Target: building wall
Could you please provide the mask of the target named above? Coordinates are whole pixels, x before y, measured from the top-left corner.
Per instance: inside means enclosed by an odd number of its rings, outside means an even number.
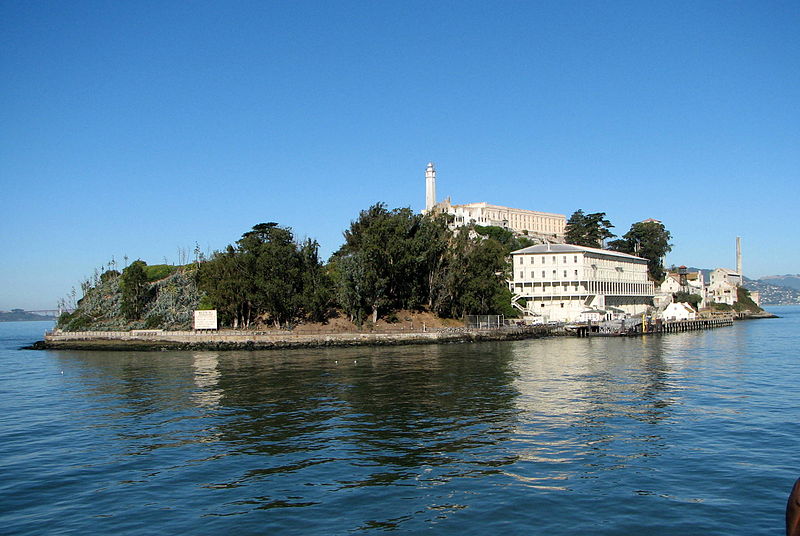
[[[722,268],[718,268],[711,272],[709,284],[713,286],[713,285],[725,282],[737,286],[742,285],[742,276],[734,271]]]
[[[460,205],[452,205],[445,202],[440,204],[442,211],[454,216],[454,225],[459,226],[468,225],[473,222],[478,225],[506,227],[519,233],[527,231],[529,234],[549,236],[562,240],[564,235],[566,223],[566,216],[557,214],[519,209],[481,203],[476,203]]]
[[[713,283],[709,285],[707,299],[717,303],[724,303],[732,306],[737,300],[737,286],[722,280],[721,282]]]
[[[577,320],[582,312],[588,308],[619,307],[629,314],[642,314],[651,305],[654,292],[653,283],[648,280],[646,260],[636,261],[588,251],[556,252],[543,251],[539,253],[513,253],[513,276],[510,286],[512,293],[527,300],[527,309],[530,314],[541,315],[547,320],[570,321]]]

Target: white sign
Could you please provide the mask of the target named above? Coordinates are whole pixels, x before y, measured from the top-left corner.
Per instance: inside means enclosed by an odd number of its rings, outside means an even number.
[[[194,310],[194,330],[217,330],[217,310]]]

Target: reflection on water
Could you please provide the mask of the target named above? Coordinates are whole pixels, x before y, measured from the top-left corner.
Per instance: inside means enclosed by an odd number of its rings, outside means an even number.
[[[221,375],[218,369],[219,354],[212,352],[199,352],[193,354],[192,364],[194,369],[194,382],[199,390],[195,391],[192,395],[193,400],[200,406],[211,407],[217,406],[222,396],[222,390],[216,389]]]
[[[791,476],[788,463],[776,469],[780,443],[798,445],[789,417],[775,412],[770,397],[782,397],[780,404],[800,402],[791,378],[771,376],[769,370],[785,370],[781,352],[758,353],[766,343],[753,343],[758,325],[636,339],[558,339],[465,345],[272,352],[39,353],[41,364],[52,362],[64,374],[41,384],[58,408],[60,425],[41,447],[59,453],[47,473],[82,496],[61,521],[78,530],[92,519],[94,532],[141,533],[143,519],[167,532],[217,532],[323,534],[390,530],[570,534],[584,525],[601,534],[633,533],[656,524],[662,534],[721,534],[747,526],[747,534],[774,533],[768,519],[775,509],[771,502],[749,503],[749,513],[735,507],[744,499],[780,493],[780,479]],[[38,529],[35,506],[62,494],[38,489],[36,500],[14,505],[28,521],[17,521],[17,532]]]

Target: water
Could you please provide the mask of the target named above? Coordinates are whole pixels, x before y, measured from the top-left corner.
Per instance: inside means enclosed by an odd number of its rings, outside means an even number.
[[[488,344],[270,352],[198,352],[124,353],[18,350],[19,346],[40,339],[47,323],[0,323],[0,528],[10,534],[339,534],[383,532],[453,534],[657,534],[782,535],[786,497],[800,470],[798,338],[800,307],[780,307],[780,320],[756,320],[708,331],[625,339],[554,339]]]

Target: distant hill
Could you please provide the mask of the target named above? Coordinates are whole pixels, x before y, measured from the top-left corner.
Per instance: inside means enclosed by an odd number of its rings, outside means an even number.
[[[800,274],[793,275],[789,274],[785,275],[777,275],[767,276],[760,278],[760,281],[773,285],[782,286],[800,290]]]
[[[758,280],[746,279],[744,285],[749,290],[759,292],[761,305],[779,305],[796,304],[800,303],[800,290],[785,286],[768,283],[764,278]]]
[[[21,309],[12,309],[10,312],[0,311],[0,322],[25,321],[43,321],[54,320],[56,317],[36,314],[27,312]]]

